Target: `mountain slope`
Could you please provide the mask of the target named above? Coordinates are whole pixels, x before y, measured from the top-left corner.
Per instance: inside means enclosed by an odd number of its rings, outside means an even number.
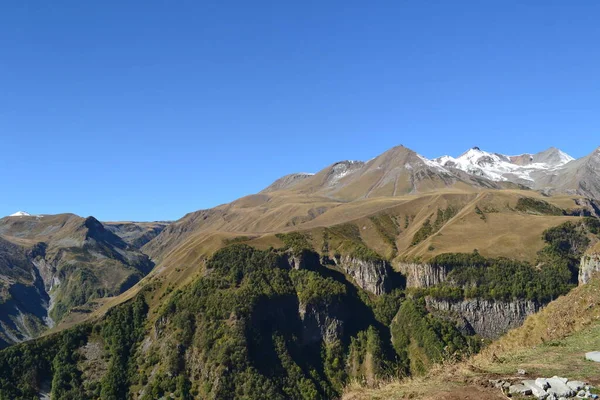
[[[457,171],[450,171],[438,163],[431,161],[404,146],[396,146],[368,162],[352,161],[344,161],[336,163],[311,176],[304,174],[301,179],[295,181],[293,185],[282,185],[278,183],[270,186],[265,192],[273,192],[277,190],[287,190],[298,193],[322,196],[341,201],[351,201],[364,198],[395,196],[402,196],[408,194],[422,193],[445,188],[456,188],[462,190],[476,190],[480,188],[496,188],[517,187],[516,185],[508,186],[504,183],[497,183],[485,178],[474,176]],[[281,179],[290,179],[289,175]]]
[[[591,198],[600,198],[600,158],[598,150],[586,157],[576,160],[559,149],[552,147],[540,153],[511,156],[487,152],[477,147],[472,148],[458,157],[444,156],[429,160],[413,151],[402,146],[397,146],[367,162],[355,161],[344,161],[336,163],[313,175],[305,173],[288,175],[276,181],[260,193],[270,193],[282,191],[324,196],[335,200],[346,201],[382,196],[401,196],[407,194],[423,193],[444,188],[456,188],[462,190],[521,188],[576,194]]]
[[[422,296],[404,290],[407,281],[370,247],[372,242],[362,228],[363,220],[325,228],[328,245],[315,250],[316,230],[277,234],[280,245],[263,250],[233,241],[207,258],[203,269],[180,284],[168,273],[183,269],[193,269],[195,265],[167,262],[144,280],[144,285],[114,308],[71,329],[0,352],[0,397],[22,398],[40,394],[47,383],[54,398],[124,398],[151,399],[165,397],[221,399],[300,398],[322,399],[335,398],[347,381],[354,379],[374,385],[391,371],[418,373],[424,365],[443,360],[448,351],[455,356],[478,349],[480,340],[453,319],[430,312]],[[468,259],[528,271],[538,285],[541,272],[531,264],[515,263],[511,260],[485,260],[473,252]],[[508,289],[512,296],[522,296],[510,289],[524,280],[516,274],[495,276],[489,296],[497,296],[500,290]],[[372,221],[384,230],[393,219],[380,218]],[[22,371],[30,371],[36,379],[27,379]],[[475,268],[471,261],[462,268]],[[81,358],[70,358],[69,354],[79,354]],[[497,297],[498,308],[505,303]],[[243,237],[241,241],[261,240]],[[456,261],[465,255],[455,255]]]
[[[125,242],[135,248],[139,249],[154,238],[167,227],[170,222],[102,222],[105,228],[109,231],[120,237]]]
[[[84,306],[93,299],[118,294],[131,287],[152,269],[153,265],[149,258],[106,229],[101,223],[92,217],[82,218],[72,214],[7,217],[0,220],[0,279],[2,283],[2,302],[3,312],[0,318],[0,345],[32,338],[62,320],[69,312],[76,312],[76,308]],[[84,307],[80,312],[88,312]]]
[[[584,358],[585,353],[600,348],[600,277],[597,276],[587,284],[579,287],[554,301],[538,313],[529,317],[522,326],[513,330],[484,349],[481,353],[463,362],[447,364],[442,367],[433,369],[427,376],[402,380],[374,389],[355,384],[346,389],[344,400],[388,399],[392,400],[409,398],[446,400],[464,398],[506,399],[500,390],[489,383],[490,379],[514,382],[523,379],[533,379],[539,377],[563,376],[570,379],[586,381],[597,387],[600,383],[597,366]],[[527,372],[527,377],[515,376],[515,371],[522,369]]]
[[[495,181],[509,181],[525,185],[531,187],[540,176],[548,173],[559,168],[573,160],[573,158],[561,151],[555,148],[551,148],[545,151],[535,154],[525,154],[518,156],[507,156],[496,153],[490,153],[474,147],[457,158],[445,156],[436,159],[433,161],[444,167],[458,169],[473,175],[480,176]]]
[[[600,199],[600,147],[587,156],[569,163],[559,169],[553,174],[542,177],[536,183],[536,188],[545,190],[549,192],[563,192],[576,193],[591,198]]]
[[[431,161],[400,145],[367,162],[347,161],[333,164],[314,175],[300,174],[283,177],[261,192],[211,209],[193,212],[166,226],[100,222],[73,216],[14,217],[0,224],[0,234],[5,240],[3,256],[15,266],[8,285],[22,284],[37,291],[37,304],[52,309],[51,318],[59,311],[62,324],[46,337],[0,352],[0,366],[12,362],[15,370],[0,368],[0,396],[41,396],[44,384],[52,388],[53,398],[96,398],[100,397],[148,399],[173,396],[184,398],[334,398],[351,378],[373,385],[392,371],[417,375],[449,357],[480,349],[481,338],[495,338],[576,284],[579,261],[586,248],[600,240],[595,202],[575,194],[541,193],[510,181],[504,174],[499,180]],[[468,158],[486,173],[504,163],[531,169],[533,164],[553,165],[539,171],[559,174],[577,164],[553,149],[546,152],[514,158],[498,155],[488,159]],[[34,323],[22,322],[20,311],[27,309],[21,300],[10,322],[24,339]],[[129,290],[115,282],[131,272],[125,283],[137,283]],[[143,264],[147,253],[157,265],[151,272]],[[19,371],[32,370],[35,378],[24,381]],[[97,296],[115,296],[101,300],[92,308],[89,300]],[[45,287],[60,271],[58,286]],[[14,362],[18,351],[33,356]],[[163,229],[139,250],[133,248]],[[40,279],[23,280],[38,270]],[[77,360],[64,356],[75,352],[81,355]],[[80,303],[88,314],[77,312]],[[102,292],[87,292],[102,286]],[[85,271],[82,280],[76,272]]]

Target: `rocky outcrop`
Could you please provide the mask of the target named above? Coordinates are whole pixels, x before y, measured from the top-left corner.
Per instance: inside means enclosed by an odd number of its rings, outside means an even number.
[[[344,256],[335,260],[336,264],[344,270],[347,274],[353,278],[357,286],[376,295],[380,295],[389,292],[393,286],[391,280],[391,266],[384,260],[364,260],[348,256]]]
[[[460,301],[438,300],[440,299],[427,298],[426,301],[428,310],[436,315],[442,315],[445,317],[463,321],[464,325],[472,329],[473,332],[485,338],[495,339],[509,330],[522,325],[526,317],[539,311],[540,307],[536,302],[525,300],[501,301],[481,299],[471,299]]]
[[[579,285],[585,284],[591,279],[592,275],[600,270],[600,253],[591,253],[583,256],[581,260],[579,271]]]
[[[308,345],[322,342],[329,344],[342,338],[344,326],[340,306],[336,305],[306,304],[299,303],[299,314],[302,321],[302,343]]]
[[[587,216],[600,217],[600,207],[598,201],[590,199],[584,198],[577,198],[573,200],[578,207],[573,209],[569,210],[568,214],[576,216]]]
[[[450,271],[450,268],[443,266],[415,263],[400,263],[398,266],[399,271],[406,276],[406,288],[426,288],[440,284],[446,280],[447,275]]]
[[[280,263],[280,267],[287,269],[294,269],[298,270],[303,269],[310,269],[314,270],[320,266],[320,259],[318,254],[312,251],[306,250],[299,252],[294,252],[294,249],[289,249],[282,255]]]

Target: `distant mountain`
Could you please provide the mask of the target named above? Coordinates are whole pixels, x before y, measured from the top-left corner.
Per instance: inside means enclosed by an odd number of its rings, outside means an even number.
[[[28,216],[32,215],[28,213],[23,211],[17,211],[17,212],[10,215],[11,217],[24,216]]]
[[[496,153],[490,153],[474,147],[457,158],[449,156],[445,156],[432,160],[436,163],[447,168],[457,168],[470,174],[480,176],[493,181],[508,181],[528,185],[535,181],[536,177],[546,172],[555,170],[573,160],[569,155],[555,148],[551,148],[543,152],[535,154],[525,154],[517,156],[508,156]]]
[[[350,201],[362,198],[383,197],[429,192],[445,188],[457,188],[463,190],[526,188],[542,191],[546,193],[555,192],[578,194],[596,199],[600,198],[599,150],[578,160],[558,149],[553,147],[541,152],[532,154],[528,153],[512,156],[488,152],[475,146],[456,158],[448,155],[430,160],[403,146],[397,146],[367,162],[357,161],[343,161],[335,163],[315,174],[291,174],[279,179],[260,193],[272,193],[278,191],[289,191],[314,195],[321,195],[334,199]]]
[[[600,199],[600,147],[592,153],[585,157],[570,162],[548,174],[543,175],[538,178],[535,183],[535,188],[549,192],[558,192],[575,193],[589,198]]]
[[[99,221],[92,217],[84,218],[71,214],[47,215],[39,217],[21,214],[0,219],[0,346],[33,338],[62,320],[77,309],[86,314],[86,305],[92,300],[121,293],[135,284],[153,268],[153,264],[148,257],[103,226]]]
[[[158,221],[156,222],[103,222],[104,227],[111,232],[118,236],[128,244],[135,248],[139,249],[158,235],[171,223],[167,221]]]
[[[517,186],[507,185],[503,182],[498,183],[485,174],[465,173],[454,168],[448,168],[440,162],[429,160],[421,155],[403,146],[396,146],[375,158],[366,162],[358,161],[342,161],[333,164],[313,175],[303,174],[299,176],[292,174],[280,179],[266,189],[261,193],[270,193],[281,190],[285,190],[314,195],[319,195],[341,200],[350,200],[386,196],[398,196],[426,192],[448,187],[473,188],[493,188],[498,189]]]

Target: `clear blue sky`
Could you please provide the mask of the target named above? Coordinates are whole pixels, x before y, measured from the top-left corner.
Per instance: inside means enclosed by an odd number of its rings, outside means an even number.
[[[5,1],[0,8],[0,216],[22,209],[32,213],[72,212],[108,220],[143,220],[176,219],[188,212],[216,205],[258,191],[283,174],[300,171],[316,171],[337,160],[368,159],[400,143],[426,156],[456,155],[473,146],[509,154],[539,151],[554,145],[579,158],[600,145],[600,1],[445,1],[33,1]]]

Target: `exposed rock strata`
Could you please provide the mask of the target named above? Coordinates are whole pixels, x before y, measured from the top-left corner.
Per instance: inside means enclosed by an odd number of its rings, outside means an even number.
[[[583,256],[581,260],[579,271],[579,284],[585,284],[591,279],[592,275],[600,270],[600,253],[591,253]]]
[[[444,313],[448,318],[462,319],[467,327],[471,327],[473,332],[485,338],[495,339],[509,330],[522,325],[526,317],[539,311],[540,307],[536,302],[526,300],[502,301],[479,299],[472,299],[460,301],[452,301],[427,298],[427,308],[435,314]]]
[[[364,260],[348,256],[344,256],[335,261],[348,275],[352,277],[356,284],[363,289],[376,295],[380,295],[389,292],[393,286],[391,280],[391,267],[385,260]]]
[[[436,266],[428,264],[410,263],[400,263],[398,266],[399,271],[406,276],[406,288],[425,288],[441,284],[446,280],[447,275],[450,271],[450,268],[443,266]]]

